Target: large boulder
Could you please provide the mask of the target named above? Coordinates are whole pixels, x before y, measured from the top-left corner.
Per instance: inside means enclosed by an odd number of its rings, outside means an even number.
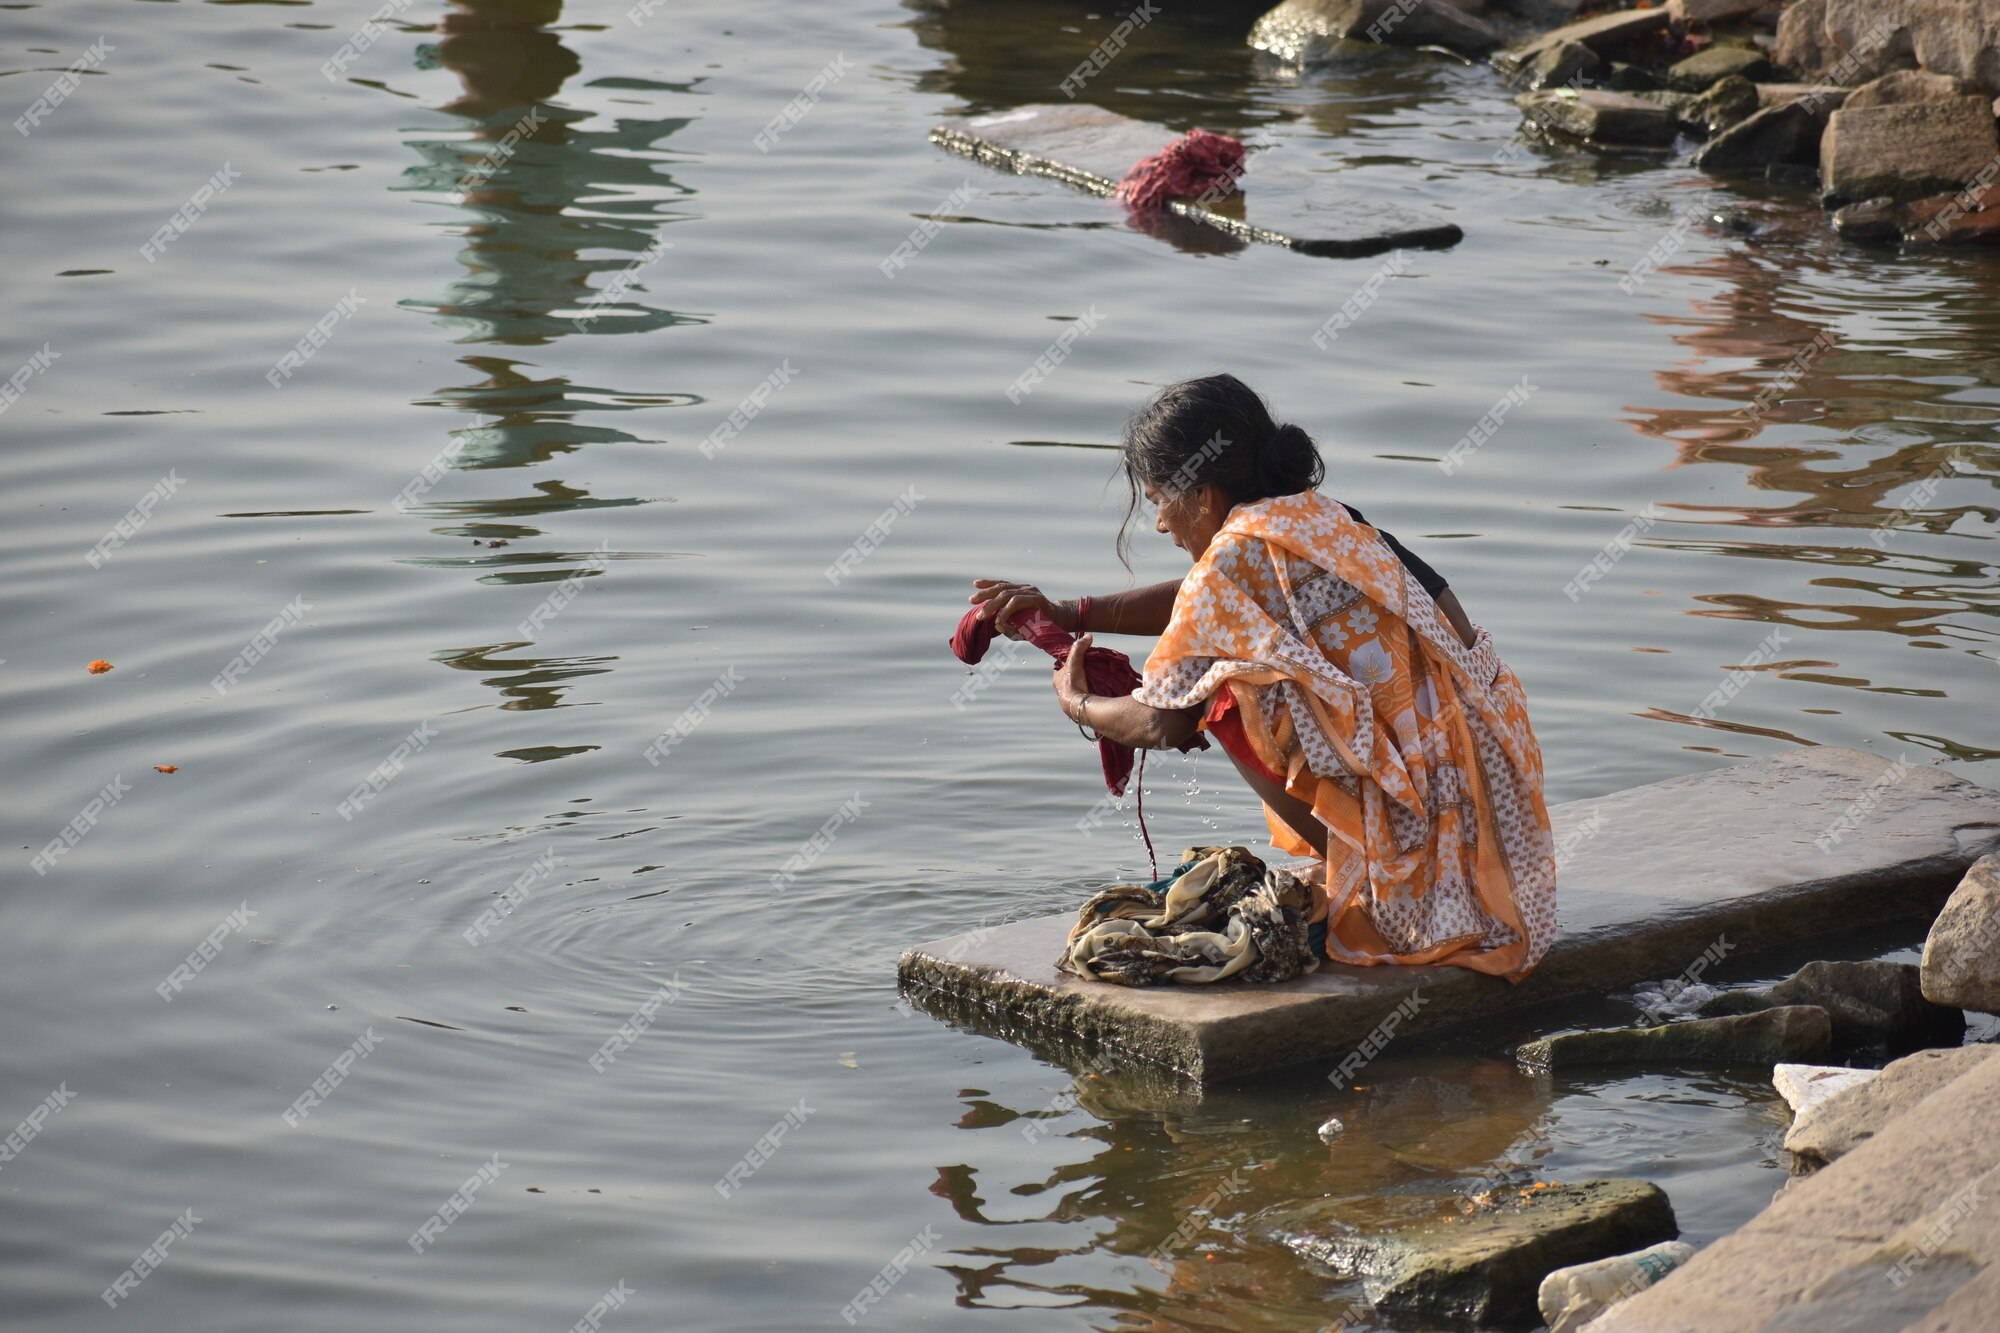
[[[1671,147],[1678,131],[1673,110],[1661,101],[1606,90],[1561,88],[1521,94],[1514,99],[1527,116],[1544,128],[1594,143],[1624,146]]]
[[[1780,18],[1774,52],[1776,61],[1809,81],[1824,78],[1846,85],[1860,84],[1899,69],[1918,68],[1958,78],[1991,96],[2000,93],[2000,7],[1987,0],[1797,0]]]
[[[1763,170],[1774,164],[1817,165],[1828,112],[1823,104],[1804,98],[1762,108],[1718,134],[1694,154],[1693,164],[1707,171]]]
[[[1844,1155],[1878,1132],[1888,1122],[1940,1088],[1999,1053],[1993,1046],[1971,1046],[1921,1051],[1892,1062],[1875,1077],[1838,1092],[1799,1114],[1783,1142],[1801,1172],[1816,1169]]]
[[[1701,92],[1721,80],[1734,76],[1755,80],[1768,72],[1769,62],[1762,52],[1749,48],[1737,46],[1711,46],[1672,65],[1667,72],[1667,87],[1678,91]]]
[[[1933,1002],[1989,1013],[2000,1013],[2000,853],[1975,861],[1947,902],[1928,933],[1921,964],[1922,995]],[[2000,206],[1981,211],[2000,211]]]
[[[1528,1325],[1536,1321],[1538,1287],[1548,1272],[1632,1251],[1676,1237],[1678,1229],[1668,1197],[1652,1183],[1626,1178],[1498,1190],[1467,1217],[1439,1208],[1440,1219],[1399,1228],[1359,1231],[1340,1215],[1345,1205],[1310,1205],[1274,1222],[1288,1247],[1349,1279],[1360,1279],[1377,1309],[1458,1321]]]
[[[1831,115],[1821,148],[1821,184],[1824,195],[1839,202],[1885,195],[1906,201],[1957,188],[1974,179],[2000,152],[1991,103],[1983,96],[1969,96],[1946,101],[1905,103],[1840,109]]]
[[[1664,8],[1608,12],[1557,28],[1521,46],[1498,52],[1492,60],[1505,73],[1512,74],[1528,65],[1546,49],[1567,42],[1574,42],[1589,48],[1603,58],[1611,59],[1647,49],[1670,25],[1670,17]]]
[[[1448,4],[1420,0],[1410,9],[1398,0],[1286,0],[1259,18],[1248,37],[1249,45],[1296,63],[1314,63],[1316,53],[1346,39],[1404,46],[1440,45],[1472,56],[1483,56],[1499,45],[1499,33],[1483,20]]]
[[[1812,1006],[1783,1006],[1743,1015],[1695,1019],[1655,1027],[1593,1030],[1560,1034],[1522,1044],[1515,1051],[1517,1062],[1531,1069],[1560,1069],[1599,1064],[1643,1064],[1661,1067],[1684,1065],[1773,1065],[1777,1063],[1823,1063],[1831,1049],[1831,1021],[1825,1010]]]
[[[1971,94],[1972,90],[1960,80],[1951,76],[1918,70],[1899,70],[1889,73],[1851,90],[1842,103],[1844,109],[1912,102],[1948,101]]]
[[[1955,1044],[1963,1038],[1964,1020],[1959,1008],[1936,1005],[1923,996],[1919,968],[1914,964],[1874,960],[1870,961],[1812,961],[1770,989],[1766,997],[1775,1005],[1814,1005],[1826,1010],[1831,1020],[1835,1047],[1847,1048],[1883,1043],[1902,1050],[1921,1045]]]

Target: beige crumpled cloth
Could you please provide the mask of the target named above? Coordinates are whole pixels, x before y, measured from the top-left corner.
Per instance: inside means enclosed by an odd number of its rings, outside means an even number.
[[[1312,897],[1308,884],[1288,870],[1268,866],[1242,846],[1189,848],[1181,863],[1193,862],[1164,891],[1141,885],[1113,885],[1084,902],[1057,967],[1063,971],[1112,984],[1142,986],[1165,982],[1208,983],[1233,977],[1252,982],[1281,982],[1317,969],[1318,963],[1306,940]]]

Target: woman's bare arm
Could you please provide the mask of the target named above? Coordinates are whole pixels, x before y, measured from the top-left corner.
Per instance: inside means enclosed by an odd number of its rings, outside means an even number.
[[[1476,633],[1467,615],[1452,590],[1447,587],[1434,599],[1439,609],[1443,613],[1466,647],[1471,648],[1476,640]]]
[[[1173,580],[1146,587],[1092,597],[1087,629],[1091,632],[1154,636],[1165,633],[1182,581]],[[1081,600],[1063,604],[1074,616]]]
[[[1177,580],[1146,587],[1092,597],[1088,628],[1092,631],[1154,636],[1165,632],[1181,582]],[[1015,618],[1028,610],[1040,610],[1065,630],[1078,633],[1081,599],[1058,601],[1048,598],[1035,586],[1002,580],[976,579],[970,601],[980,609],[981,618],[994,621],[998,629],[1011,635]]]
[[[1129,695],[1100,695],[1090,693],[1084,666],[1092,637],[1087,634],[1078,639],[1065,662],[1054,673],[1054,688],[1065,715],[1096,732],[1098,736],[1141,749],[1175,749],[1190,739],[1197,730],[1206,706],[1199,704],[1185,709],[1157,709]]]

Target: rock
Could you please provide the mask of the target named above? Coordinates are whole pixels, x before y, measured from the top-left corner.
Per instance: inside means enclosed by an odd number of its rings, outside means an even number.
[[[1602,77],[1602,85],[1615,91],[1636,91],[1657,89],[1662,85],[1659,77],[1650,70],[1642,66],[1614,61],[1609,67],[1609,72]]]
[[[2000,93],[2000,7],[1977,0],[1798,0],[1780,19],[1774,51],[1775,60],[1807,80],[1830,76],[1834,82],[1850,85],[1863,83],[1895,70],[1918,68],[1958,78],[1990,96]]]
[[[1825,84],[1791,83],[1758,83],[1757,88],[1760,106],[1766,107],[1807,100],[1810,109],[1823,103],[1828,110],[1839,107],[1844,104],[1850,90]]]
[[[2000,1182],[2000,1136],[1992,1133],[1993,1107],[2000,1099],[2000,1063],[1989,1059],[1938,1089],[1829,1167],[1794,1181],[1758,1216],[1708,1245],[1683,1268],[1610,1310],[1590,1327],[1590,1333],[1869,1333],[1893,1329],[1916,1333],[1974,1333],[1995,1328],[1996,1269],[2000,1269],[2000,1236],[1993,1199]],[[1881,1079],[1832,1101],[1866,1096]]]
[[[1806,965],[1767,992],[1775,1005],[1812,1005],[1825,1009],[1831,1019],[1834,1044],[1845,1047],[1882,1042],[1905,1048],[1916,1045],[1956,1044],[1963,1036],[1964,1016],[1956,1009],[1932,1004],[1922,996],[1918,965],[1884,961],[1815,961]]]
[[[1533,1324],[1537,1311],[1537,1292],[1542,1279],[1554,1270],[1636,1250],[1676,1237],[1678,1229],[1668,1197],[1649,1181],[1610,1179],[1500,1191],[1502,1198],[1462,1219],[1453,1211],[1445,1221],[1420,1223],[1387,1231],[1358,1232],[1338,1218],[1337,1205],[1308,1206],[1296,1220],[1278,1224],[1287,1246],[1346,1278],[1360,1278],[1377,1309],[1481,1323]]]
[[[1796,0],[1780,16],[1773,48],[1773,59],[1782,67],[1802,79],[1817,81],[1845,54],[1825,30],[1830,0]]]
[[[1570,41],[1590,48],[1601,57],[1608,58],[1641,50],[1668,27],[1670,20],[1667,10],[1655,8],[1607,13],[1562,26],[1521,46],[1497,53],[1492,60],[1503,72],[1511,74],[1531,63],[1545,50]]]
[[[1930,929],[1922,956],[1921,987],[1924,997],[1934,1002],[1989,1013],[2000,1013],[2000,853],[1982,858],[1969,869]],[[2000,196],[2000,189],[1989,189],[1988,195]]]
[[[1850,91],[1842,105],[1848,109],[1913,102],[1946,101],[1971,94],[1971,90],[1961,81],[1951,76],[1918,70],[1898,70],[1884,75]]]
[[[1559,85],[1565,85],[1594,76],[1603,63],[1594,51],[1580,43],[1566,42],[1544,49],[1520,71],[1516,81],[1523,82],[1532,90]]]
[[[2000,243],[2000,207],[1990,207],[1980,210],[1967,210],[1955,195],[1912,204],[1904,232],[1905,241],[1944,245],[1989,244]]]
[[[1522,1044],[1514,1051],[1518,1063],[1531,1069],[1563,1069],[1594,1064],[1703,1065],[1745,1065],[1824,1061],[1831,1048],[1831,1020],[1825,1011],[1813,1006],[1791,1005],[1738,1016],[1696,1019],[1650,1028],[1611,1029],[1565,1033]]]
[[[1809,103],[1802,100],[1763,108],[1713,138],[1694,154],[1693,164],[1705,170],[1762,169],[1773,163],[1795,163],[1806,166],[1817,164],[1827,111],[1814,111]]]
[[[1499,34],[1483,20],[1450,5],[1422,3],[1408,9],[1397,0],[1286,0],[1257,20],[1248,38],[1249,46],[1303,64],[1316,40],[1351,39],[1403,46],[1440,45],[1469,55],[1483,56],[1499,45]]]
[[[1718,81],[1683,105],[1676,113],[1683,124],[1706,137],[1714,135],[1740,122],[1756,112],[1761,107],[1756,86],[1745,77],[1729,76]]]
[[[1822,145],[1821,182],[1824,193],[1833,200],[1865,199],[1884,194],[1907,201],[1964,186],[2000,154],[2000,143],[1990,105],[1984,97],[1970,96],[1947,101],[1893,104],[1840,110],[1831,115]]]
[[[1709,23],[1741,18],[1775,6],[1776,0],[1669,0],[1667,9],[1677,23],[1698,22]]]
[[[1833,214],[1831,221],[1834,231],[1845,239],[1859,243],[1879,243],[1892,242],[1901,238],[1905,222],[1906,205],[1886,196],[1880,196],[1873,199],[1843,206]]]
[[[1677,131],[1674,113],[1662,103],[1632,95],[1597,89],[1576,90],[1564,88],[1525,93],[1515,97],[1516,104],[1540,126],[1597,144],[1671,147]]]
[[[1499,0],[1499,7],[1543,30],[1555,28],[1575,21],[1581,11],[1595,0]]]
[[[1874,1078],[1880,1070],[1781,1063],[1774,1067],[1772,1077],[1773,1086],[1797,1115],[1803,1115],[1835,1094]]]
[[[1971,1046],[1921,1051],[1892,1062],[1875,1077],[1832,1096],[1798,1116],[1783,1143],[1806,1171],[1831,1163],[1880,1131],[1885,1124],[1939,1089],[1993,1057],[2000,1050],[1990,1046]]]
[[[1774,1007],[1764,990],[1727,990],[1719,993],[1699,1005],[1694,1012],[1696,1017],[1718,1017],[1757,1012]]]
[[[1769,62],[1761,51],[1738,46],[1711,46],[1671,66],[1667,72],[1667,87],[1678,91],[1701,92],[1720,80],[1734,76],[1754,79],[1769,72]]]
[[[1818,180],[1818,166],[1792,162],[1775,162],[1766,166],[1764,176],[1765,182],[1790,188],[1805,189],[1815,187]]]

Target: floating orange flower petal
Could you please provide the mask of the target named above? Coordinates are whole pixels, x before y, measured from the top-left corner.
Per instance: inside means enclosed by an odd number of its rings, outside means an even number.
[[[177,765],[155,765],[155,771],[166,774],[171,774],[177,772]]]
[[[102,674],[113,669],[113,664],[107,660],[99,659],[88,664],[88,671],[93,674]]]

